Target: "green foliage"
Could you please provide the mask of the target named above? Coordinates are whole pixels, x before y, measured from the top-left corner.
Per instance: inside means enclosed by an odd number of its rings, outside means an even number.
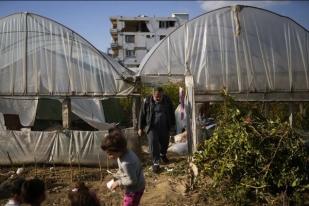
[[[254,104],[239,104],[233,101],[232,97],[226,96],[225,102],[218,108],[217,125],[212,137],[200,145],[199,151],[194,154],[195,162],[203,174],[211,177],[212,181],[209,193],[222,194],[227,200],[240,205],[255,204],[274,204],[277,197],[282,194],[287,197],[290,203],[300,204],[302,193],[309,186],[308,153],[304,146],[300,136],[290,127],[288,123],[281,120],[281,118],[272,114],[276,118],[268,119],[261,114],[261,108]]]
[[[179,87],[182,85],[178,84],[167,84],[162,86],[165,93],[166,94],[170,97],[173,103],[174,107],[176,107],[179,103]]]
[[[132,125],[132,97],[127,97],[125,98],[120,98],[119,100],[119,104],[120,104],[124,114],[124,118],[121,123],[121,125],[127,126],[128,127]]]
[[[132,97],[126,97],[128,98],[111,99],[103,101],[105,113],[108,122],[120,122],[120,125],[123,126],[127,127],[132,125]],[[175,108],[178,104],[178,87],[182,85],[180,84],[173,84],[169,83],[171,84],[162,85],[162,87],[165,93],[166,94],[170,97],[173,102]],[[141,89],[141,96],[144,97],[152,94],[152,87],[142,86]]]
[[[171,99],[175,108],[179,103],[179,87],[183,87],[184,89],[184,85],[179,83],[167,83],[169,84],[161,85],[161,86],[163,89],[165,94],[169,96]],[[141,91],[141,93],[142,97],[153,94],[152,93],[152,87],[142,86]]]
[[[107,122],[111,123],[113,122],[120,123],[120,126],[127,127],[131,126],[132,124],[132,100],[131,96],[126,98],[110,98],[102,101],[102,103],[104,110],[105,118]]]
[[[294,117],[294,123],[295,127],[305,130],[309,130],[309,104],[307,103],[303,103],[303,110],[301,113],[300,111],[295,114]]]

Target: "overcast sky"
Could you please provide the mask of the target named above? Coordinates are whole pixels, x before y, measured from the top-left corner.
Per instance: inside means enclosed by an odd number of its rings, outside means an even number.
[[[0,15],[1,17],[18,12],[32,12],[52,19],[68,27],[81,35],[99,49],[106,52],[111,42],[111,37],[109,31],[111,24],[108,17],[117,15],[128,16],[146,15],[149,16],[169,16],[174,12],[185,12],[189,13],[191,19],[208,11],[233,4],[238,4],[254,6],[270,10],[279,14],[290,17],[309,30],[309,1],[4,1],[0,0]]]

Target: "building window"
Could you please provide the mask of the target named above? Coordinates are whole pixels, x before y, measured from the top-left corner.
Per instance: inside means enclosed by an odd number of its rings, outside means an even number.
[[[164,21],[159,21],[159,28],[166,28],[166,22]]]
[[[164,37],[165,39],[165,35],[160,35],[160,39],[161,41]]]
[[[135,57],[135,50],[126,50],[126,57]]]
[[[139,64],[126,64],[125,66],[129,68],[138,68],[139,66]]]
[[[159,28],[165,28],[174,27],[175,25],[175,21],[159,21]]]
[[[169,21],[169,27],[175,27],[175,21]]]
[[[150,35],[146,35],[146,38],[151,38],[151,36]]]
[[[134,43],[135,41],[134,37],[135,39],[134,35],[125,35],[125,42],[128,43]]]

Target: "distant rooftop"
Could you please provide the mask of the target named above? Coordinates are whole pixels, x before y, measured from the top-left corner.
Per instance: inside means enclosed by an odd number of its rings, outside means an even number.
[[[139,15],[134,17],[132,16],[111,16],[110,19],[111,20],[119,19],[124,20],[141,20],[139,21],[148,20],[153,18],[164,20],[176,20],[174,19],[178,16],[189,16],[189,14],[187,13],[181,13],[175,12],[171,14],[171,16],[164,17],[160,16],[161,17],[153,16]]]

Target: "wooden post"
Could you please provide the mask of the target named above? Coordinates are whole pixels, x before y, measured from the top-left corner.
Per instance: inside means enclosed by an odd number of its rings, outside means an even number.
[[[197,134],[197,129],[196,125],[197,119],[196,110],[196,106],[194,96],[194,86],[192,90],[193,95],[191,96],[193,96],[192,101],[192,136],[193,144],[193,148],[192,152],[196,152],[197,151],[197,147],[200,142],[198,137]]]
[[[290,127],[294,128],[293,127],[293,122],[294,116],[293,118],[294,114],[294,104],[293,103],[289,103],[289,119]]]
[[[196,133],[196,113],[194,88],[194,84],[193,77],[194,76],[188,75],[186,77],[185,75],[186,95],[186,99],[185,103],[186,107],[187,127],[188,148],[188,151],[191,156],[197,149],[198,141]]]
[[[141,104],[141,97],[139,96],[133,96],[132,99],[132,119],[133,127],[135,130],[138,129],[138,121]]]
[[[132,132],[133,132],[133,136],[134,138],[130,140],[136,143],[137,142],[137,146],[135,143],[134,146],[136,151],[138,155],[141,155],[141,138],[138,134],[137,136],[138,127],[139,115],[141,107],[141,96],[133,96],[132,99],[132,123],[133,128]],[[136,93],[141,94],[141,85],[140,83],[136,89]],[[129,131],[130,137],[128,138],[133,138],[131,137],[132,133],[130,132]],[[135,139],[136,141],[134,141]]]
[[[299,102],[299,111],[302,117],[305,117],[306,111],[304,105],[305,104],[301,102],[300,104]]]
[[[197,144],[198,144],[206,137],[202,137],[202,128],[200,122],[198,120],[199,112],[203,104],[201,103],[196,103],[195,106],[196,122],[196,134]]]
[[[69,98],[65,98],[62,103],[62,119],[63,127],[64,129],[68,129],[70,128],[71,120],[71,102]]]

